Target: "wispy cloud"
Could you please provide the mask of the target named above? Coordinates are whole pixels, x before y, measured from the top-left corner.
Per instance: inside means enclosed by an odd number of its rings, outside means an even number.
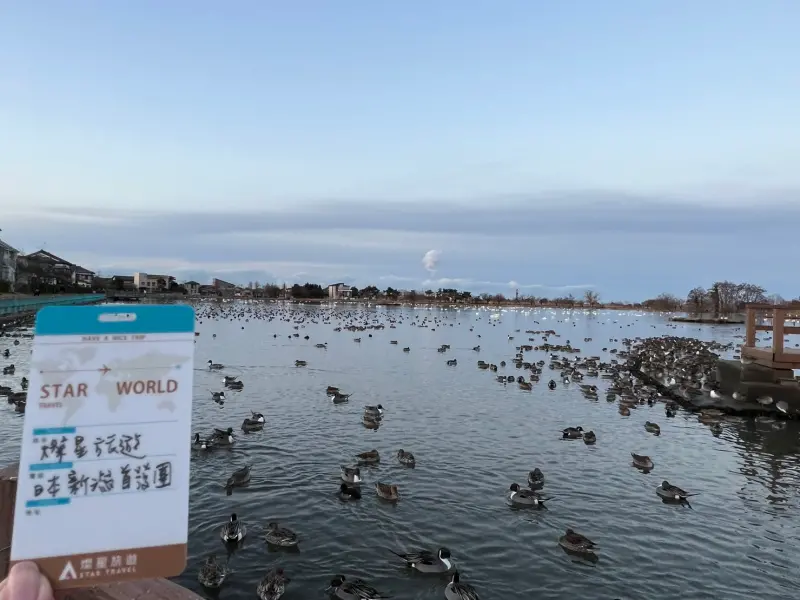
[[[544,293],[593,288],[616,299],[634,299],[664,291],[682,293],[697,284],[709,284],[711,278],[750,279],[785,295],[798,294],[787,281],[786,268],[763,257],[800,251],[795,225],[800,221],[800,197],[783,194],[746,205],[719,207],[708,204],[671,203],[664,199],[578,192],[570,196],[488,199],[480,203],[339,202],[243,213],[93,210],[44,210],[23,206],[3,215],[3,239],[30,252],[46,244],[47,249],[68,259],[105,272],[164,271],[207,279],[215,275],[239,281],[344,281],[362,286],[374,283],[408,288],[433,287],[468,287],[475,291],[538,290]],[[757,253],[746,241],[758,235]]]

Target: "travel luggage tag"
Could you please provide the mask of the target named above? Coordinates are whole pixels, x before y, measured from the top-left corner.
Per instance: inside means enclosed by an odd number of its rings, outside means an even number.
[[[34,560],[56,589],[80,587],[135,579],[178,576],[185,568],[187,553],[189,482],[195,312],[189,305],[102,305],[44,308],[37,314],[22,439],[10,563]]]

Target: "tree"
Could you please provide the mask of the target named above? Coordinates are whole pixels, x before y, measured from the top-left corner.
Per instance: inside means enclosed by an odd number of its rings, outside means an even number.
[[[710,306],[710,299],[709,292],[702,287],[699,286],[691,289],[687,296],[687,303],[694,314],[701,314],[707,311]]]
[[[599,294],[592,290],[586,290],[584,293],[584,303],[588,305],[589,307],[593,307],[599,303]]]
[[[663,293],[653,299],[645,300],[642,304],[643,307],[647,309],[665,312],[674,312],[679,310],[682,306],[682,301],[674,295],[667,293]]]
[[[399,294],[399,292],[390,286],[385,289],[384,295],[390,298],[396,298]]]
[[[752,303],[761,303],[767,301],[765,288],[754,284],[746,283],[737,284],[736,289],[737,304]],[[739,305],[735,308],[738,309]]]
[[[729,281],[717,281],[712,286],[712,296],[715,316],[728,315],[737,310],[739,302],[739,285]]]
[[[434,295],[434,294],[433,290],[429,289],[427,290],[425,290],[424,295],[429,297]]]
[[[377,287],[373,285],[369,285],[364,288],[360,291],[360,297],[365,298],[373,298],[377,297],[380,293],[380,291]]]
[[[417,302],[416,301],[417,296],[417,292],[413,289],[409,291],[407,296],[409,300],[413,303]]]
[[[353,298],[358,298],[359,296],[359,290],[356,286],[351,286],[350,291],[350,297]]]
[[[281,292],[281,287],[275,284],[265,284],[263,292],[265,297],[274,299],[279,297]]]

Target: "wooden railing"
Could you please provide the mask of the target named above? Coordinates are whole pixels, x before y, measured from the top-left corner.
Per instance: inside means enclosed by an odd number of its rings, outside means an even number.
[[[137,600],[146,599],[169,600],[202,600],[199,595],[177,584],[165,579],[146,579],[127,582],[91,586],[84,588],[76,588],[56,593],[56,600]],[[0,578],[5,578],[8,572],[12,537],[18,472],[18,465],[11,465],[0,470]]]
[[[742,356],[754,360],[756,363],[775,368],[800,369],[800,350],[788,349],[784,348],[786,335],[800,334],[800,326],[794,324],[800,320],[800,305],[746,304],[746,326],[745,343],[741,346]],[[758,331],[772,331],[771,347],[756,347]]]

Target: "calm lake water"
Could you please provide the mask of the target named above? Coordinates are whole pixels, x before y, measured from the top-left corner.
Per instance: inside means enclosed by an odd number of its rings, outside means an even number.
[[[197,572],[206,554],[226,555],[218,530],[233,511],[248,525],[248,540],[230,558],[231,573],[218,597],[255,599],[255,587],[267,569],[281,564],[292,579],[284,598],[319,599],[333,575],[359,576],[396,599],[443,599],[446,579],[409,574],[387,550],[449,547],[464,580],[474,584],[482,598],[734,599],[794,597],[800,581],[799,461],[798,424],[772,425],[740,420],[727,421],[719,438],[683,410],[673,419],[665,419],[663,405],[640,407],[625,418],[604,397],[607,380],[585,378],[601,389],[599,403],[584,399],[577,384],[561,385],[557,371],[546,369],[531,393],[495,382],[495,374],[477,369],[476,360],[510,363],[500,373],[523,375],[511,363],[516,346],[542,340],[524,331],[553,329],[562,336],[551,343],[573,342],[587,356],[613,357],[601,349],[619,347],[622,339],[670,334],[741,343],[742,327],[676,325],[655,314],[553,310],[506,311],[495,321],[488,310],[295,308],[283,312],[241,304],[240,311],[273,311],[275,319],[205,319],[197,325],[194,431],[207,432],[214,426],[239,428],[251,409],[266,414],[264,432],[239,435],[235,447],[193,458],[189,566],[178,582],[207,596],[197,582]],[[364,499],[344,505],[336,497],[340,465],[353,463],[352,455],[375,448],[381,452],[381,465],[365,469]],[[550,511],[511,510],[505,496],[512,481],[525,485],[527,472],[537,466],[545,472]],[[556,542],[569,526],[599,544],[599,561],[593,565],[568,557]],[[300,553],[270,552],[263,542],[262,530],[270,520],[292,528],[301,536]],[[1,458],[6,463],[17,460],[21,417],[10,407],[0,409]],[[203,368],[209,359],[226,365],[225,374],[239,374],[246,387],[240,392],[230,392],[223,408],[210,401],[210,391],[221,390],[221,374]],[[691,509],[661,504],[654,489],[664,479],[696,493]],[[221,484],[235,468],[252,463],[253,483],[226,496]],[[386,323],[385,330],[335,333],[341,316],[359,312],[358,323]],[[580,425],[597,433],[596,446],[560,440],[562,428]],[[367,430],[360,423],[364,405],[381,403],[387,410],[379,430]],[[398,484],[402,499],[395,506],[380,502],[371,487],[377,480]],[[18,387],[28,354],[28,339],[12,350],[18,376],[0,382]],[[630,452],[651,455],[656,469],[646,475],[631,467]],[[329,384],[354,395],[349,404],[333,405],[324,392]],[[417,469],[402,468],[393,456],[400,447],[417,455]],[[646,419],[661,424],[660,438],[643,430]],[[529,352],[526,361],[548,360],[548,352]],[[551,375],[560,382],[556,391],[546,389]],[[295,368],[295,359],[307,360],[307,368]],[[437,353],[440,344],[451,344],[450,352]],[[410,326],[427,318],[429,327]],[[444,363],[457,357],[456,368]]]

